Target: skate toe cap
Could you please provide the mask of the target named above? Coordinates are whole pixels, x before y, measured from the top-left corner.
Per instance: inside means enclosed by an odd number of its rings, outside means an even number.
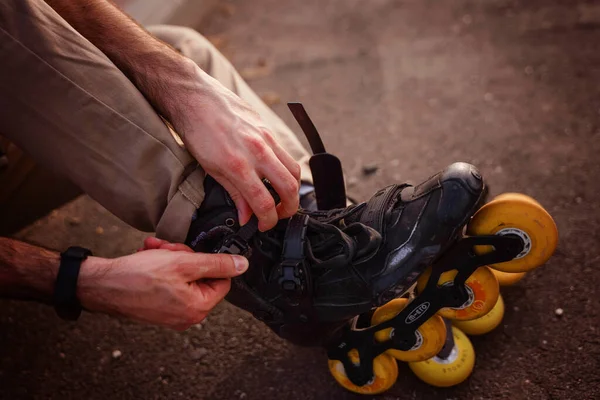
[[[462,162],[457,162],[448,166],[442,173],[440,179],[440,183],[444,184],[448,182],[452,182],[462,186],[473,193],[478,195],[483,189],[483,180],[481,175],[476,167],[468,163]]]
[[[484,186],[482,177],[477,168],[470,164],[462,162],[458,162],[447,167],[442,173],[439,181],[442,188],[442,192],[438,208],[438,214],[442,221],[451,225],[459,223],[465,220],[474,210],[481,196]]]

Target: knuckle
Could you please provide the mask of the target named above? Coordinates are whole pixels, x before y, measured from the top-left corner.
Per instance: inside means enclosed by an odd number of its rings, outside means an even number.
[[[263,184],[261,183],[255,183],[251,184],[248,191],[249,191],[249,195],[253,198],[259,198],[263,196],[263,192],[266,190]]]
[[[245,159],[237,155],[229,155],[227,158],[227,165],[229,166],[230,170],[236,174],[242,174],[246,172],[248,168],[248,167],[247,163]]]
[[[287,194],[288,195],[293,198],[297,196],[299,189],[299,185],[298,181],[295,180],[290,178],[286,183],[286,187],[285,190]]]
[[[262,136],[254,134],[250,134],[245,136],[245,141],[247,146],[248,146],[251,151],[258,151],[262,150],[265,146],[265,142],[264,141],[261,137]]]
[[[246,142],[248,147],[257,160],[262,160],[266,158],[268,154],[268,147],[265,142],[261,137],[257,136],[246,136]]]
[[[299,164],[295,162],[294,163],[291,167],[291,172],[295,179],[300,180],[301,174],[301,168]]]
[[[275,204],[273,198],[270,196],[261,196],[257,201],[257,212],[262,215],[267,214],[275,208]]]
[[[226,272],[228,268],[228,262],[231,257],[227,255],[218,255],[214,260],[214,270],[220,275]]]
[[[262,132],[263,138],[265,142],[271,146],[275,145],[276,141],[275,141],[274,137],[270,131],[266,129],[263,129]]]

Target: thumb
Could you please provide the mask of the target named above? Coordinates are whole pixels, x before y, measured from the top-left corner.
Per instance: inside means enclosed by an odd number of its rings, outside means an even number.
[[[186,274],[190,280],[194,280],[210,278],[232,278],[242,274],[247,270],[249,264],[247,259],[243,256],[223,254],[214,254],[186,253],[191,257],[196,257],[195,262],[188,265]]]

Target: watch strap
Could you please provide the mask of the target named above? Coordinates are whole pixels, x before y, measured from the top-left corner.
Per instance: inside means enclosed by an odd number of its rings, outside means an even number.
[[[56,312],[62,319],[74,321],[78,319],[81,313],[82,309],[81,305],[77,296],[77,285],[81,264],[87,257],[92,255],[92,252],[88,249],[76,246],[71,246],[65,252],[61,253],[61,260],[55,284],[54,297],[54,307]]]

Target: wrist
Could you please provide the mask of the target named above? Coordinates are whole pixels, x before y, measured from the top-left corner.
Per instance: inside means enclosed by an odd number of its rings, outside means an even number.
[[[142,90],[148,97],[150,101],[158,111],[172,126],[179,136],[183,139],[186,133],[197,131],[198,125],[206,121],[207,116],[214,120],[221,113],[225,112],[228,106],[224,101],[232,94],[198,66],[193,60],[179,55],[179,59],[166,62],[160,67],[147,72],[145,85]]]
[[[107,302],[109,300],[105,294],[106,282],[110,271],[112,267],[113,260],[91,256],[82,262],[79,275],[76,293],[78,299],[83,309],[90,311],[106,311],[111,307]]]
[[[191,96],[196,96],[202,89],[203,84],[202,71],[192,60],[170,49],[161,54],[157,54],[148,64],[151,68],[145,66],[140,70],[135,72],[131,77],[135,84],[162,116],[177,127],[187,114]]]

